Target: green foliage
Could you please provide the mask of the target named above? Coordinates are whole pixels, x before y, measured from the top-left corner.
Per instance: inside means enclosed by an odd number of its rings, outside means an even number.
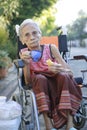
[[[9,39],[9,35],[7,31],[4,27],[0,26],[0,30],[3,30],[1,31],[0,32],[0,48],[1,50],[5,50],[7,53],[8,51],[8,53],[13,60],[16,56],[16,51],[17,49],[16,44],[12,44],[12,43]]]
[[[52,7],[47,10],[43,10],[41,15],[42,16],[38,18],[34,17],[34,18],[39,24],[42,31],[42,35],[45,36],[57,35],[57,33],[54,22],[55,21],[55,17],[54,14],[56,13],[56,9],[53,7],[55,6]],[[45,15],[44,16],[44,14],[45,14]]]
[[[52,6],[56,1],[57,3],[57,0],[20,0],[20,6],[21,4],[19,13],[21,14],[21,10],[22,12],[22,16],[24,14],[28,16],[29,17],[30,17],[34,16],[39,17],[42,11],[45,9],[46,9],[47,11],[48,7]]]
[[[5,44],[0,45],[0,49],[6,51],[9,55],[9,56],[13,61],[16,57],[17,59],[17,44],[12,44],[12,42],[11,41],[7,41],[7,43]]]
[[[54,20],[54,14],[50,15],[52,14],[49,13],[53,11],[52,5],[56,3],[59,0],[0,0],[0,19],[2,23],[1,27],[2,26],[5,24],[7,27],[7,29],[8,31],[2,32],[1,30],[0,35],[0,49],[4,50],[8,52],[12,59],[16,58],[17,50],[16,40],[15,33],[15,26],[16,24],[20,24],[24,19],[29,18],[33,18],[33,19],[37,18],[41,20],[42,22],[41,15],[46,16],[46,21],[45,23],[43,18],[43,20],[44,24],[40,25],[44,27],[43,30],[43,31],[45,35],[47,31],[47,35],[51,35],[51,33],[55,32],[54,25],[53,26]],[[47,10],[48,12],[47,17],[46,14],[41,13],[45,10]],[[49,11],[49,6],[51,9]],[[51,30],[53,31],[50,31]],[[9,35],[8,33],[9,32]]]
[[[1,29],[0,34],[0,45],[5,44],[6,44],[6,43],[8,39],[8,31],[6,31],[6,29],[2,26],[0,24],[0,31]]]
[[[2,15],[4,11],[4,9],[2,8],[0,8],[0,15]]]
[[[46,14],[42,14],[43,11],[46,10],[50,13],[51,12],[53,11],[53,7],[52,9],[53,3],[54,4],[59,0],[13,0],[15,1],[11,0],[1,0],[0,5],[1,8],[5,10],[3,10],[1,11],[2,15],[4,18],[5,22],[8,26],[8,29],[10,34],[9,36],[13,43],[15,43],[14,30],[15,32],[14,27],[16,24],[20,24],[24,19],[29,18],[37,18],[39,19],[42,15],[46,16]],[[55,12],[52,16],[48,14],[49,16],[49,20],[47,17],[48,22],[47,23],[45,22],[44,28],[45,26],[46,30],[48,30],[47,35],[52,31],[50,30],[54,30],[53,24],[54,22],[54,16]],[[49,6],[51,9],[52,10],[49,10]],[[44,22],[44,19],[43,20]],[[42,25],[43,27],[43,24]]]
[[[19,1],[18,3],[19,0],[13,0],[15,1],[11,0],[3,0],[0,2],[0,6],[1,12],[3,14],[1,14],[5,19],[5,20],[7,23],[7,25],[9,21],[10,22],[13,18],[15,13],[15,16],[18,15],[18,11],[16,10],[19,5]]]
[[[15,43],[16,44],[12,44],[12,42],[8,42],[7,47],[6,48],[8,49],[6,49],[9,54],[9,56],[12,58],[10,59],[14,59],[13,60],[17,58],[17,44]]]
[[[9,68],[11,64],[11,59],[8,55],[8,53],[6,51],[0,50],[0,68]]]

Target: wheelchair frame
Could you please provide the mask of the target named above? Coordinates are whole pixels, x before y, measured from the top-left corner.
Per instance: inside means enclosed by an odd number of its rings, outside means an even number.
[[[18,80],[20,92],[20,96],[22,99],[21,105],[22,105],[25,110],[25,105],[26,104],[26,106],[29,107],[29,103],[27,98],[31,96],[31,100],[32,108],[33,108],[31,112],[31,121],[29,121],[27,117],[28,117],[30,116],[29,114],[26,116],[25,112],[23,110],[23,114],[22,121],[20,129],[22,130],[23,127],[23,130],[36,130],[40,130],[40,126],[39,121],[38,112],[36,102],[35,96],[32,90],[27,90],[23,88],[22,83],[22,69],[24,66],[23,62],[21,61],[23,60],[18,60],[14,61],[14,62],[17,68],[18,72]],[[84,100],[87,99],[87,97],[83,97],[80,108],[79,109],[73,119],[73,122],[75,126],[75,128],[79,129],[83,127],[85,124],[87,118],[86,113],[86,108],[87,102],[86,104]],[[67,40],[65,35],[64,35],[64,43],[63,45],[63,40],[60,38],[63,38],[63,37],[62,35],[59,39],[59,45],[60,49],[59,50],[62,56],[66,62],[68,62],[67,51],[68,53],[67,44]],[[83,84],[83,80],[82,77],[76,77],[75,79],[77,83],[82,85],[83,87],[87,87],[87,83],[86,85]],[[17,35],[18,49],[18,54],[19,52],[19,48],[21,48],[21,49],[27,46],[24,45],[23,46],[19,40],[19,38]],[[81,57],[77,56],[78,57],[74,57],[74,59],[79,60],[77,59],[81,59]],[[23,96],[25,96],[26,103],[25,103],[24,105],[23,100],[24,102]],[[83,77],[84,79],[84,71],[82,71]],[[62,47],[61,45],[62,43]],[[28,108],[26,108],[28,109],[30,108]],[[36,125],[35,123],[36,121]],[[86,59],[87,61],[87,58]],[[36,129],[35,128],[36,126]]]
[[[21,124],[19,130],[40,130],[39,120],[38,116],[38,112],[36,102],[35,96],[32,90],[30,89],[28,89],[28,90],[23,87],[25,86],[22,86],[22,78],[23,74],[22,70],[24,66],[21,60],[20,59],[18,60],[14,60],[14,63],[17,69],[18,82],[19,88],[20,99],[19,102],[21,105],[23,109],[22,110],[22,119]],[[19,63],[21,64],[18,64]]]
[[[86,107],[87,109],[87,96],[83,96],[82,94],[82,101],[79,109],[73,119],[73,122],[76,128],[79,129],[83,128],[86,122],[87,118]],[[87,73],[87,70],[81,70],[82,74],[82,81],[81,85],[83,89],[84,87],[87,88],[87,82],[86,84],[84,83],[85,73]],[[73,57],[75,61],[76,60],[85,60],[87,63],[87,56],[85,55],[78,55]]]

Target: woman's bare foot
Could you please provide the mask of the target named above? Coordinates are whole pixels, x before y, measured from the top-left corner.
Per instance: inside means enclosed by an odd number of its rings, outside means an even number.
[[[68,122],[67,123],[66,130],[70,130],[71,127],[72,129],[73,125],[73,118],[68,112]]]
[[[46,130],[51,130],[53,127],[51,119],[48,117],[46,113],[43,114],[46,126]]]

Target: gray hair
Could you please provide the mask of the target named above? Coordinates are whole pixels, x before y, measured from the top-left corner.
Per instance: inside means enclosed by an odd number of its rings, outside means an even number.
[[[31,19],[27,19],[25,20],[21,23],[21,24],[19,28],[19,36],[20,38],[22,34],[22,30],[24,27],[25,26],[29,24],[31,24],[35,26],[35,27],[39,32],[41,35],[41,31],[40,28],[36,22],[35,22]]]

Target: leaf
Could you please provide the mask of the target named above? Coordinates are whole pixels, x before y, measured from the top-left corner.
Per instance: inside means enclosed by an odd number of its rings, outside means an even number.
[[[4,11],[4,8],[0,8],[0,15],[2,15]]]

